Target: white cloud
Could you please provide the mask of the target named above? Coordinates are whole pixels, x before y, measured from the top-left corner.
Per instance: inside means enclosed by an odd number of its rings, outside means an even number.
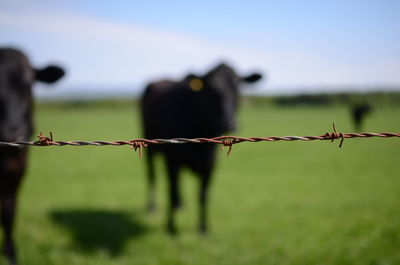
[[[141,84],[152,77],[161,76],[178,76],[189,70],[204,70],[218,60],[225,58],[234,63],[242,71],[253,69],[260,69],[269,73],[268,86],[277,87],[312,87],[350,85],[363,86],[384,84],[389,85],[400,84],[400,75],[396,74],[400,66],[398,61],[382,61],[376,64],[364,65],[357,65],[349,63],[345,60],[340,63],[331,63],[328,55],[314,54],[297,51],[294,44],[292,51],[268,51],[268,47],[261,51],[233,45],[229,43],[218,43],[190,36],[153,28],[115,22],[80,14],[31,6],[23,8],[13,8],[0,10],[0,27],[9,29],[21,35],[28,32],[37,34],[45,42],[50,39],[57,39],[58,47],[35,48],[35,52],[44,54],[52,49],[57,50],[60,61],[64,61],[70,70],[65,86],[71,86],[81,84],[104,85],[116,85]],[[9,39],[0,36],[0,40],[14,41],[11,35]],[[25,42],[30,44],[36,41],[27,37]],[[53,56],[57,54],[54,50]]]
[[[177,68],[208,64],[225,53],[221,52],[224,48],[214,44],[208,43],[202,40],[165,31],[106,21],[100,19],[74,15],[69,13],[53,13],[37,10],[28,12],[25,11],[16,13],[0,11],[0,25],[7,27],[55,36],[61,39],[74,40],[82,45],[82,51],[75,50],[76,53],[83,53],[89,43],[93,45],[93,49],[105,46],[109,47],[113,45],[115,49],[110,51],[112,56],[119,57],[127,56],[133,58],[132,63],[134,64],[136,57],[140,61],[149,60],[145,67],[153,69],[153,74],[159,72],[172,72],[177,70]],[[102,54],[105,58],[110,57],[110,55]],[[173,71],[165,71],[170,68]]]

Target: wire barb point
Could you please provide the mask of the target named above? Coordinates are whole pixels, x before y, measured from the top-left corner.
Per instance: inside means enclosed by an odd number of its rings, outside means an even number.
[[[38,141],[34,142],[38,145],[43,146],[47,146],[54,145],[52,132],[49,132],[50,136],[51,137],[46,137],[43,132],[39,132],[41,133],[36,137],[38,137]]]
[[[338,133],[336,129],[335,123],[333,123],[333,132],[331,133],[326,133],[323,137],[324,140],[328,140],[330,139],[332,143],[333,141],[337,139],[341,139],[340,143],[339,144],[339,148],[341,148],[344,141],[345,135],[342,133]]]
[[[147,143],[144,142],[140,140],[133,140],[131,144],[130,143],[130,148],[135,150],[135,152],[138,148],[139,150],[139,158],[142,158],[143,152],[143,148],[146,148],[147,147]]]
[[[229,156],[232,150],[233,143],[234,144],[236,143],[234,139],[225,139],[227,140],[223,140],[221,141],[222,145],[221,147],[222,151],[225,147],[228,147],[229,148],[227,154],[227,156]]]

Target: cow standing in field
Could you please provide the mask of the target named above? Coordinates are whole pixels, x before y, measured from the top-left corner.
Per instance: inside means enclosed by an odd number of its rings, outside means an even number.
[[[355,104],[351,106],[351,113],[353,121],[354,127],[354,128],[357,132],[361,131],[364,119],[370,113],[372,109],[372,106],[369,104],[365,102],[363,103]]]
[[[141,101],[144,136],[149,139],[162,138],[166,139],[179,137],[190,138],[204,137],[209,138],[218,136],[235,129],[235,114],[239,102],[239,87],[241,83],[253,83],[260,79],[261,75],[257,73],[244,77],[238,76],[231,67],[225,64],[221,64],[200,78],[191,74],[181,81],[174,81],[166,80],[148,84]],[[165,144],[163,145],[150,145],[147,151],[147,158],[149,193],[148,210],[154,209],[154,188],[155,176],[153,159],[155,152],[160,152],[164,155],[166,163],[169,187],[169,205],[167,217],[167,231],[174,235],[177,231],[174,219],[174,213],[181,204],[181,198],[179,188],[179,172],[182,167],[186,166],[199,175],[200,181],[199,199],[200,209],[199,232],[207,233],[207,195],[215,160],[216,144]]]
[[[39,81],[47,83],[52,83],[58,80],[64,75],[64,71],[60,68],[56,66],[49,66],[40,70],[33,69],[30,64],[27,57],[21,51],[11,48],[0,48],[0,141],[8,142],[11,141],[28,141],[33,131],[33,124],[32,115],[33,109],[32,86],[35,81]],[[8,260],[10,264],[17,264],[16,251],[13,240],[13,226],[17,203],[17,195],[18,189],[24,174],[27,163],[27,147],[12,147],[0,146],[0,222],[3,232],[3,246],[2,251]]]

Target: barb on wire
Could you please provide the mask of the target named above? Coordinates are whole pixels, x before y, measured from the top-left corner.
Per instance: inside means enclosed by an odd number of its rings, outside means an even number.
[[[133,140],[130,146],[130,148],[135,150],[135,152],[138,148],[139,150],[139,158],[142,158],[143,151],[144,150],[142,149],[147,147],[147,143],[144,142],[140,140]]]
[[[335,142],[333,141],[340,138],[341,140],[339,144],[339,148],[341,148],[343,143],[344,139],[345,138],[343,133],[337,133],[336,127],[334,122],[333,124],[333,132],[331,134],[327,133],[324,135],[327,139],[331,139],[331,142]]]
[[[233,144],[237,143],[234,141],[237,139],[225,139],[223,140],[222,141],[222,145],[221,149],[223,150],[225,147],[229,147],[228,148],[227,156],[229,156],[232,150],[232,148]]]
[[[264,141],[268,142],[283,141],[303,141],[326,140],[331,140],[332,143],[335,139],[340,139],[339,148],[342,147],[345,138],[364,138],[379,137],[383,138],[400,137],[400,133],[385,132],[379,133],[368,132],[362,133],[338,133],[335,125],[333,122],[333,132],[324,134],[319,136],[284,136],[280,137],[276,136],[264,137],[249,137],[249,138],[234,136],[222,136],[211,138],[192,138],[152,139],[137,139],[126,141],[53,141],[53,135],[50,131],[50,138],[41,133],[37,136],[39,140],[30,142],[28,141],[0,142],[0,146],[11,146],[15,147],[22,146],[86,146],[103,146],[107,145],[116,146],[128,145],[135,150],[139,150],[139,157],[142,157],[143,149],[154,144],[176,144],[193,143],[197,144],[206,143],[222,144],[222,148],[228,147],[227,155],[229,156],[232,150],[232,145],[244,142],[260,142]]]
[[[54,141],[53,143],[53,136],[51,131],[50,133],[50,137],[46,137],[43,132],[39,132],[41,133],[36,137],[38,137],[38,141],[36,141],[37,145],[46,146],[53,145]]]

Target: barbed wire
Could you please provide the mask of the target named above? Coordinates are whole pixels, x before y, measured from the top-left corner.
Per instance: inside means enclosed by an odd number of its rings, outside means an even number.
[[[330,140],[333,142],[335,140],[340,139],[339,147],[342,147],[344,139],[353,138],[366,138],[379,137],[383,138],[400,137],[400,133],[386,132],[377,133],[373,132],[355,133],[338,133],[334,123],[333,126],[333,132],[317,136],[280,136],[258,137],[221,136],[210,138],[183,138],[161,139],[148,139],[140,138],[126,141],[122,140],[118,141],[54,141],[52,133],[50,131],[50,137],[45,136],[43,133],[39,133],[37,141],[24,141],[0,142],[0,146],[10,146],[14,147],[27,146],[122,146],[127,145],[136,151],[139,150],[139,156],[142,157],[143,148],[153,144],[178,144],[195,143],[193,144],[210,143],[220,144],[224,147],[229,147],[227,154],[228,155],[232,152],[232,145],[244,142],[264,142],[287,141],[305,141],[326,140]]]

